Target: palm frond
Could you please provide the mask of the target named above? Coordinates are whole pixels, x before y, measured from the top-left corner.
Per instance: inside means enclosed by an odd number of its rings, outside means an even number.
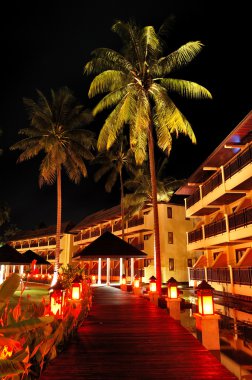
[[[93,110],[93,115],[95,116],[100,112],[115,105],[125,96],[127,92],[127,88],[125,86],[124,88],[120,88],[117,90],[110,93],[103,97],[99,103],[97,104]]]
[[[192,41],[194,42],[189,42],[182,46],[178,49],[167,56],[161,58],[155,63],[153,65],[150,69],[151,75],[154,77],[164,77],[172,72],[177,71],[183,67],[189,64],[199,53],[202,49],[203,45],[200,41]]]
[[[149,62],[153,59],[156,59],[160,52],[161,52],[161,48],[159,39],[157,35],[153,26],[147,26],[142,29],[141,39],[140,40],[142,48],[144,52],[144,60]]]
[[[91,83],[88,93],[89,98],[91,98],[98,94],[114,91],[119,89],[125,85],[126,84],[127,76],[122,72],[114,70],[107,70],[97,75]]]
[[[87,63],[84,69],[85,74],[86,73],[91,73],[95,71],[99,68],[99,65],[104,66],[103,72],[106,66],[110,69],[115,70],[122,71],[126,73],[130,72],[133,68],[132,64],[121,54],[112,49],[106,48],[97,48],[99,49],[95,49],[91,54],[95,57],[91,61]]]
[[[192,99],[197,99],[208,98],[212,99],[212,96],[210,92],[204,87],[194,82],[184,80],[180,79],[164,78],[159,81],[160,85],[167,89],[170,92],[175,92],[184,97]]]

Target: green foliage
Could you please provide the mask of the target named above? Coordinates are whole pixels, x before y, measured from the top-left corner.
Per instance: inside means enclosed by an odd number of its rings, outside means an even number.
[[[2,307],[0,314],[0,372],[2,380],[35,380],[39,377],[43,369],[48,362],[56,357],[59,352],[63,350],[66,344],[76,333],[77,329],[86,317],[90,309],[92,300],[92,296],[90,288],[84,280],[83,282],[83,300],[77,304],[71,301],[67,302],[64,308],[64,315],[58,318],[53,315],[48,315],[50,310],[47,304],[43,300],[39,303],[33,303],[29,302],[23,305],[21,297],[17,299],[12,297],[20,282],[20,277],[17,275],[13,275],[4,282],[1,287],[0,292]],[[81,270],[69,266],[65,270],[66,278],[68,274],[68,281],[77,275],[81,274]]]

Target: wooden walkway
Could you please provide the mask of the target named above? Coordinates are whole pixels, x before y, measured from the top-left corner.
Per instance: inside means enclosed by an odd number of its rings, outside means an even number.
[[[237,380],[210,352],[206,350],[194,336],[168,315],[167,310],[156,307],[153,303],[145,299],[112,287],[98,287],[93,289],[93,306],[88,318],[79,330],[78,337],[70,343],[68,348],[52,361],[42,374],[39,380],[92,380],[120,380],[124,379],[137,380],[157,380],[166,379],[177,380],[206,380],[210,379],[223,380]]]

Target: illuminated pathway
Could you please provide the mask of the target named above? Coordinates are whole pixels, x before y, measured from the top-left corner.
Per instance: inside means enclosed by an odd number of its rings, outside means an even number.
[[[211,353],[204,348],[194,336],[168,315],[167,310],[159,308],[149,301],[145,299],[112,287],[95,287],[93,291],[93,305],[88,318],[79,330],[78,338],[71,343],[68,348],[55,359],[42,374],[40,380],[56,379],[87,380],[95,379],[106,380],[119,380],[123,379],[138,380],[206,380],[210,379],[221,380],[237,380]]]

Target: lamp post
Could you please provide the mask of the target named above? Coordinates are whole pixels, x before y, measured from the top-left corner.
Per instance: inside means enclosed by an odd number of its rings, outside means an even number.
[[[65,290],[60,282],[57,282],[56,284],[49,289],[51,313],[59,317],[63,316],[63,314],[65,303],[65,296],[66,290]]]
[[[157,280],[155,276],[151,276],[149,280],[149,293],[150,301],[154,303],[157,307],[158,305],[158,299],[157,284]]]
[[[126,291],[127,291],[126,276],[124,273],[121,278],[121,282],[120,286],[121,290]]]
[[[167,304],[167,308],[171,317],[176,320],[180,320],[180,304],[181,300],[179,296],[178,298],[178,287],[177,289],[178,284],[176,280],[172,277],[167,281],[167,289],[168,297],[166,298]]]
[[[82,276],[78,275],[77,275],[72,282],[71,287],[71,299],[77,301],[82,299]]]
[[[136,275],[134,279],[133,286],[133,291],[135,295],[140,295],[141,291],[140,284],[140,278]]]
[[[196,329],[197,337],[207,349],[213,351],[220,350],[219,331],[218,321],[221,317],[219,315],[214,313],[213,289],[204,279],[196,288],[197,292],[198,304],[198,313],[193,314],[196,320]]]

